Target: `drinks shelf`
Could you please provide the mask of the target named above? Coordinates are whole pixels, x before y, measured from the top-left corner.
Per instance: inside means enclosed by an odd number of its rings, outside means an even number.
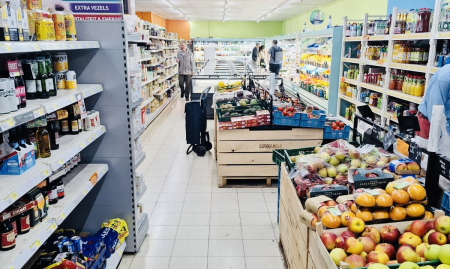
[[[37,52],[52,51],[71,50],[84,49],[91,49],[100,48],[99,41],[34,41],[26,42],[10,41],[8,42],[0,42],[0,54],[17,53]]]

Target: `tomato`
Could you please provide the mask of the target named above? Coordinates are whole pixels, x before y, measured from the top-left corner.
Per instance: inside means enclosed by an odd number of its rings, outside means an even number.
[[[332,129],[335,130],[337,126],[337,125],[334,121],[331,125]]]
[[[291,112],[289,112],[288,115],[289,117],[293,117],[295,115]]]
[[[340,120],[338,120],[337,119],[336,124],[340,124]]]
[[[283,108],[282,107],[278,107],[277,110],[281,112],[283,111]]]
[[[288,114],[288,113],[285,109],[282,113],[283,116],[287,116]]]
[[[291,112],[295,112],[295,111],[294,107],[289,107],[287,110]]]
[[[345,127],[345,123],[344,122],[340,122],[339,125],[341,127]]]

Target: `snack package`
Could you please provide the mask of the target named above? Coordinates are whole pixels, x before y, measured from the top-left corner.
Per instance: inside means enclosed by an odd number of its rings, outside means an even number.
[[[103,223],[102,225],[102,229],[103,227],[107,227],[111,228],[119,234],[119,238],[120,244],[124,242],[125,238],[129,235],[127,224],[124,220],[117,218],[116,219],[112,219],[107,223]]]

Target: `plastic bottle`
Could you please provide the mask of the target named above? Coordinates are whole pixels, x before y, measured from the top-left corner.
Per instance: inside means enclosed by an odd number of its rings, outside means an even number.
[[[362,36],[362,24],[357,24],[356,36]]]
[[[418,89],[416,89],[416,96],[423,96],[424,92],[425,84],[425,78],[423,75],[420,79]]]
[[[302,32],[306,32],[306,22],[304,22],[304,26]]]
[[[404,81],[402,85],[402,92],[405,93],[406,93],[407,86],[409,82],[410,76],[409,78],[409,74],[404,77]]]
[[[331,20],[331,15],[329,15],[328,22],[326,28],[326,29],[333,28]]]

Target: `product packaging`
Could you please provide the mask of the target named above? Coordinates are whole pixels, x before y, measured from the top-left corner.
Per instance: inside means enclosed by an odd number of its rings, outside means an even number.
[[[350,169],[348,173],[348,178],[349,182],[353,184],[355,190],[361,188],[376,188],[385,189],[386,185],[390,182],[394,180],[393,175],[389,173],[385,173],[379,168],[377,168],[370,170],[358,168],[359,169]]]
[[[334,200],[338,197],[342,195],[348,195],[348,188],[344,186],[338,185],[333,185],[335,184],[331,185],[317,185],[311,188],[309,192],[310,196],[310,197],[314,197],[322,195],[326,196]]]
[[[416,175],[420,174],[421,170],[419,165],[415,162],[410,159],[406,158],[405,159],[395,160],[391,161],[389,164],[389,169],[390,171],[400,175]]]

